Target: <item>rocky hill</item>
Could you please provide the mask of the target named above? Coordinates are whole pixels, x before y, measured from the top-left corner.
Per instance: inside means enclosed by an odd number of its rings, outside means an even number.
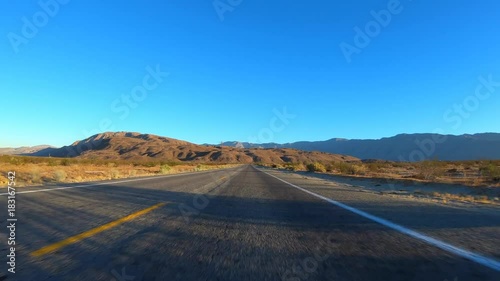
[[[199,145],[175,139],[149,134],[144,134],[128,132],[108,132],[95,135],[61,148],[47,148],[28,155],[35,156],[72,157],[103,159],[124,159],[137,160],[151,158],[168,161],[216,162],[221,163],[270,163],[274,164],[289,163],[331,162],[335,161],[339,162],[348,161],[355,162],[360,160],[355,157],[318,152],[309,152],[286,148],[275,149],[253,148],[248,149],[225,146]]]

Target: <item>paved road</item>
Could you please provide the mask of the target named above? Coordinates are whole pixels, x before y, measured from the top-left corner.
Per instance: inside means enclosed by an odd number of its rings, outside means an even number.
[[[500,280],[500,272],[494,269],[495,265],[486,266],[405,234],[298,189],[274,177],[278,177],[313,192],[349,205],[437,239],[477,253],[494,263],[500,256],[500,215],[457,210],[455,215],[445,207],[405,202],[365,193],[319,181],[308,181],[302,177],[273,171],[271,175],[249,165],[237,168],[210,172],[109,182],[103,184],[83,186],[74,185],[67,189],[44,191],[39,188],[22,188],[17,195],[16,256],[16,274],[6,274],[6,280],[204,280],[400,280]],[[7,248],[5,218],[2,216],[0,254],[4,257],[0,272],[6,272]],[[3,216],[7,209],[6,196],[0,196],[0,208]]]

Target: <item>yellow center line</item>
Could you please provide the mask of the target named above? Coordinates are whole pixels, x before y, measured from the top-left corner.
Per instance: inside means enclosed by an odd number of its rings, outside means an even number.
[[[150,207],[131,214],[125,217],[92,229],[71,237],[39,249],[31,253],[31,256],[35,257],[39,257],[48,253],[53,252],[67,246],[78,242],[82,240],[90,237],[99,233],[117,226],[123,223],[134,219],[150,212],[165,205],[167,203],[160,203]]]

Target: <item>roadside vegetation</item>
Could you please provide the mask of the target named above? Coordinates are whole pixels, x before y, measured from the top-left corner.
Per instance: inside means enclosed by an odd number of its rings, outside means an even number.
[[[395,162],[372,160],[374,161],[352,162],[337,162],[321,163],[317,162],[307,163],[290,163],[267,165],[262,163],[261,165],[279,169],[285,169],[291,171],[302,171],[347,176],[373,178],[410,180],[424,182],[454,183],[472,186],[487,186],[500,187],[500,160],[466,161],[446,161],[430,160],[419,162]]]
[[[290,163],[267,165],[261,165],[278,169],[323,175],[340,176],[357,180],[369,180],[373,183],[356,181],[362,186],[366,186],[383,194],[400,195],[423,198],[429,198],[444,203],[451,201],[460,202],[469,202],[489,204],[500,204],[500,160],[492,161],[488,160],[478,161],[445,161],[431,160],[419,162],[396,162],[372,160],[352,162],[332,162],[322,163],[318,162]],[[388,183],[391,189],[387,189]]]
[[[154,160],[111,160],[70,158],[38,157],[4,155],[0,155],[0,188],[7,186],[7,180],[6,176],[9,171],[16,171],[16,186],[39,185],[61,183],[71,183],[124,178],[159,175],[172,174],[187,172],[200,171],[237,166],[233,164],[208,164],[192,163],[174,162]]]

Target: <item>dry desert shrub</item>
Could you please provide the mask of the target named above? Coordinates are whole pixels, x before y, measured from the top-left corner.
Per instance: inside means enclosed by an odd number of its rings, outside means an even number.
[[[118,170],[114,169],[113,168],[110,172],[110,175],[111,179],[116,179],[120,178],[120,172]]]
[[[54,180],[58,182],[62,182],[65,181],[65,180],[67,176],[66,172],[62,170],[58,170],[54,172]]]
[[[351,164],[343,162],[335,162],[331,165],[333,165],[333,170],[336,171],[341,174],[350,175],[355,175],[356,173],[356,171],[353,165],[354,164]]]
[[[418,177],[427,180],[432,180],[437,178],[438,177],[443,176],[445,164],[439,161],[435,161],[425,160],[427,161],[423,161],[418,164],[418,170],[419,172]]]
[[[486,164],[486,163],[482,165],[479,169],[480,174],[486,177],[490,180],[495,181],[500,181],[500,166],[496,165],[492,162]]]
[[[172,168],[169,165],[165,164],[163,165],[161,165],[160,168],[160,172],[161,174],[165,174],[170,173]]]
[[[318,172],[322,173],[326,172],[326,169],[324,165],[318,162],[314,162],[316,163],[311,163],[306,166],[307,171],[312,172]]]
[[[365,165],[360,164],[362,165],[353,165],[354,174],[357,175],[364,175],[366,174],[368,170]]]
[[[133,169],[131,170],[129,170],[129,177],[133,177],[137,175],[137,170]]]
[[[30,173],[30,179],[32,183],[40,183],[42,182],[41,178],[41,174],[39,169],[33,169]]]

